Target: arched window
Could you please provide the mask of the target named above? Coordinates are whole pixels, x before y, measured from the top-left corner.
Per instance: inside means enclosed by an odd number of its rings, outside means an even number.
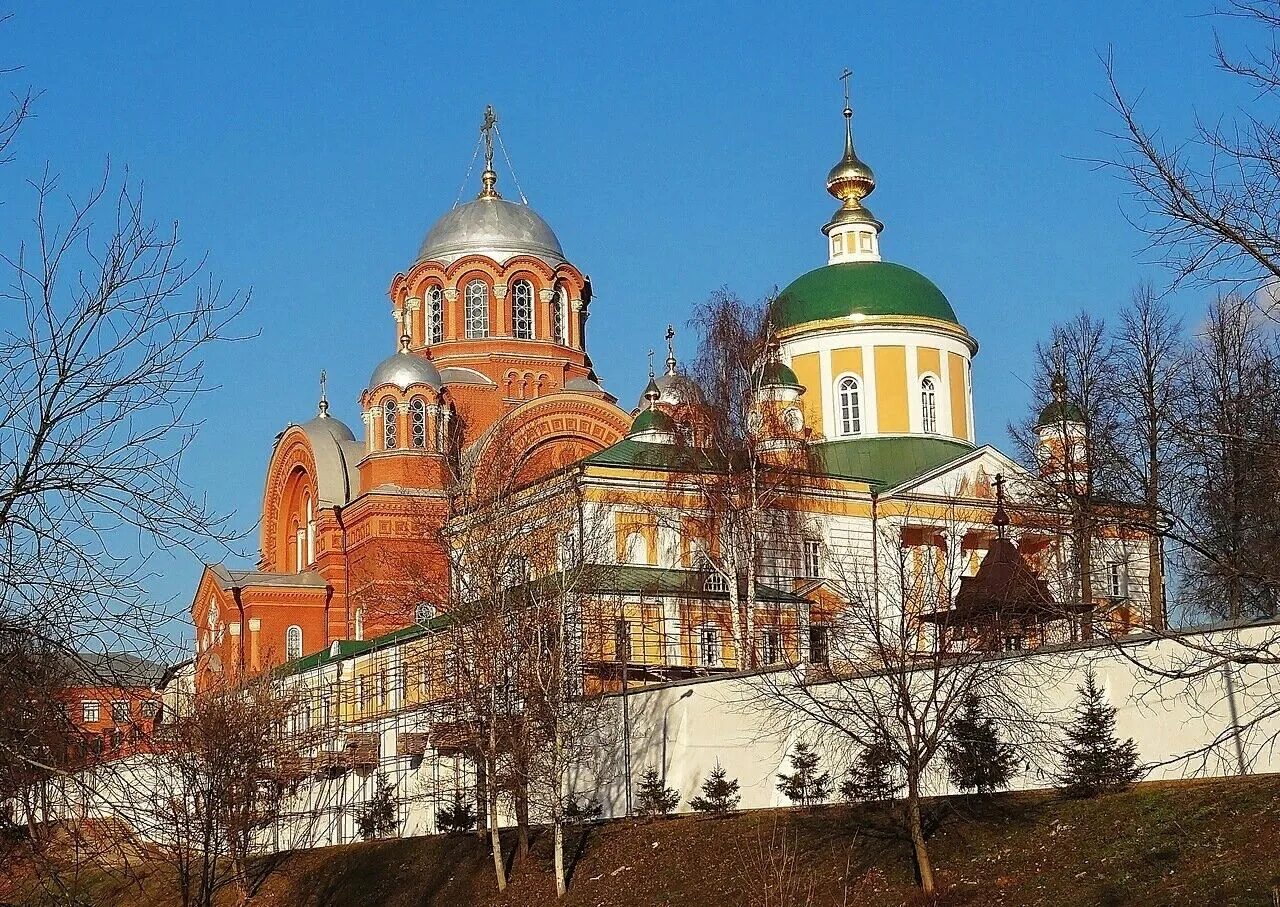
[[[395,399],[388,398],[383,401],[382,407],[383,429],[383,449],[392,450],[398,448],[398,422],[397,415],[398,409]]]
[[[291,661],[302,657],[303,653],[303,633],[301,627],[296,625],[288,626],[286,631],[285,650],[285,659]]]
[[[534,325],[533,304],[534,292],[532,284],[528,280],[522,279],[517,281],[512,285],[511,294],[511,311],[513,336],[517,339],[532,339],[534,335]]]
[[[428,342],[433,344],[443,341],[444,320],[443,313],[443,294],[440,287],[433,286],[428,289],[426,302],[427,332]]]
[[[304,509],[306,520],[306,564],[309,565],[315,562],[316,538],[316,524],[313,501],[309,495],[305,499]]]
[[[858,380],[852,376],[847,376],[840,379],[837,385],[838,426],[840,435],[853,435],[861,433],[861,413]]]
[[[565,328],[566,322],[565,313],[566,303],[564,291],[560,289],[551,300],[551,335],[553,340],[562,345],[567,345],[567,338]]]
[[[411,448],[416,449],[425,449],[427,433],[426,424],[426,407],[425,400],[420,397],[414,397],[410,404]]]
[[[921,379],[921,398],[922,430],[926,433],[937,433],[937,410],[936,387],[935,381],[932,376],[926,376]]]
[[[489,292],[488,286],[483,280],[477,279],[467,284],[465,291],[465,336],[469,339],[486,338],[489,332],[489,319],[488,314]]]

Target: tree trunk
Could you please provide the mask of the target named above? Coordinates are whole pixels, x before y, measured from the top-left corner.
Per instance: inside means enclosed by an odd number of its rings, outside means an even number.
[[[530,833],[528,784],[526,780],[522,779],[517,782],[517,789],[515,795],[515,807],[518,831],[517,853],[516,858],[521,861],[528,856],[530,849]]]
[[[497,885],[500,892],[505,890],[507,882],[499,829],[498,810],[498,785],[491,780],[497,776],[496,753],[497,749],[496,722],[491,721],[489,728],[489,775],[491,782],[488,786],[488,795],[487,799],[489,832]]]
[[[554,854],[554,869],[557,897],[562,899],[567,892],[564,854],[564,842],[563,819],[558,808],[556,808],[553,822]]]
[[[907,806],[909,830],[922,891],[926,894],[933,894],[935,887],[933,870],[923,831],[919,799],[918,794],[909,794]]]

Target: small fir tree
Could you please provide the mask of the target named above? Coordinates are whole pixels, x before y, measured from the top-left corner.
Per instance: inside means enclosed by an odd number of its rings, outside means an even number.
[[[563,805],[563,814],[566,821],[573,823],[580,823],[590,821],[598,818],[602,815],[603,807],[599,800],[593,796],[584,796],[581,800],[575,793],[571,793],[565,797]]]
[[[841,784],[840,791],[842,797],[849,802],[880,802],[894,799],[902,786],[896,779],[897,764],[891,743],[881,735],[865,747],[853,765],[849,768],[847,776]]]
[[[788,797],[794,804],[807,807],[824,802],[830,794],[830,772],[817,773],[821,757],[804,742],[798,742],[790,758],[792,772],[788,774],[777,774],[778,782],[777,789]]]
[[[1107,704],[1098,685],[1091,667],[1086,676],[1084,685],[1078,688],[1081,698],[1075,718],[1066,731],[1068,741],[1062,752],[1062,766],[1058,778],[1061,788],[1071,795],[1088,797],[1125,788],[1142,776],[1143,770],[1139,764],[1137,748],[1132,738],[1121,742],[1115,732],[1116,709]]]
[[[455,833],[468,831],[475,826],[477,819],[476,813],[461,791],[457,791],[454,795],[453,802],[449,805],[437,810],[436,819],[438,830],[442,833]]]
[[[718,762],[701,786],[702,794],[690,800],[690,805],[695,811],[709,813],[725,813],[736,809],[740,800],[740,785],[737,779],[728,779],[725,770]]]
[[[669,815],[680,802],[680,795],[677,790],[666,787],[656,768],[650,767],[644,772],[636,790],[636,807],[639,813],[651,818]]]
[[[981,701],[977,695],[971,693],[966,699],[962,713],[951,723],[950,738],[945,747],[945,757],[951,782],[960,790],[990,793],[1008,787],[1015,768],[1015,748],[1001,741],[995,721],[982,712]]]
[[[396,788],[384,773],[378,772],[376,786],[373,797],[363,805],[356,816],[357,827],[362,839],[369,840],[394,836],[398,830]]]

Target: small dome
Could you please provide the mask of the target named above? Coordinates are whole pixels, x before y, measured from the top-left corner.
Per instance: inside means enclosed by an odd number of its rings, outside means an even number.
[[[532,255],[555,265],[565,260],[560,243],[548,224],[528,205],[515,203],[495,196],[478,198],[454,208],[441,217],[429,230],[421,246],[417,261],[438,260],[448,263],[467,254],[482,254],[501,262],[520,254]]]
[[[635,418],[629,433],[633,435],[648,432],[655,432],[672,433],[677,429],[674,420],[666,413],[653,408],[644,408]]]
[[[1082,410],[1075,404],[1069,401],[1063,401],[1053,400],[1042,411],[1036,423],[1037,428],[1041,428],[1060,425],[1064,422],[1084,424],[1084,416]]]
[[[799,277],[776,298],[769,309],[774,328],[783,329],[806,323],[844,318],[855,315],[925,317],[958,324],[958,320],[949,302],[936,285],[919,273],[901,265],[877,261],[860,261],[823,266]]]
[[[770,361],[764,365],[761,377],[761,385],[767,387],[773,386],[792,387],[801,387],[799,380],[792,369],[781,361]]]
[[[443,383],[440,373],[431,361],[422,356],[403,348],[392,356],[382,361],[374,370],[368,386],[370,390],[386,384],[393,384],[403,391],[414,385],[426,385],[437,391],[442,389]]]

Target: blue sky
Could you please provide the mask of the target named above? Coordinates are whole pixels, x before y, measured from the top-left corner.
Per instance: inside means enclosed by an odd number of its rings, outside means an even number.
[[[1172,137],[1188,134],[1196,111],[1212,115],[1246,99],[1210,65],[1214,30],[1239,26],[1207,17],[1203,2],[698,4],[506,3],[26,3],[0,33],[4,64],[24,67],[9,83],[44,91],[12,164],[0,171],[4,243],[20,233],[31,207],[20,183],[49,162],[70,191],[90,187],[108,158],[144,179],[151,216],[180,222],[188,253],[209,255],[209,269],[229,288],[253,288],[244,326],[256,339],[218,351],[208,366],[220,388],[199,403],[204,428],[189,461],[188,481],[247,529],[255,524],[272,439],[286,424],[313,416],[320,368],[328,369],[334,413],[358,428],[356,398],[371,369],[396,347],[386,290],[434,220],[453,204],[470,160],[483,107],[493,102],[520,185],[594,284],[589,348],[605,385],[630,407],[644,383],[646,349],[659,346],[667,321],[683,326],[691,306],[721,285],[757,298],[826,260],[819,228],[834,207],[822,180],[841,150],[839,70],[853,68],[857,146],[880,180],[870,205],[884,223],[883,252],[933,278],[982,346],[974,368],[979,440],[1005,445],[1005,423],[1025,408],[1032,347],[1054,321],[1085,307],[1106,315],[1142,280],[1166,280],[1141,254],[1142,238],[1125,218],[1122,182],[1087,162],[1114,152],[1101,55],[1113,46],[1122,82],[1145,95],[1142,109]],[[154,595],[189,602],[200,566],[185,556],[163,560]],[[1200,298],[1182,294],[1188,313]]]

